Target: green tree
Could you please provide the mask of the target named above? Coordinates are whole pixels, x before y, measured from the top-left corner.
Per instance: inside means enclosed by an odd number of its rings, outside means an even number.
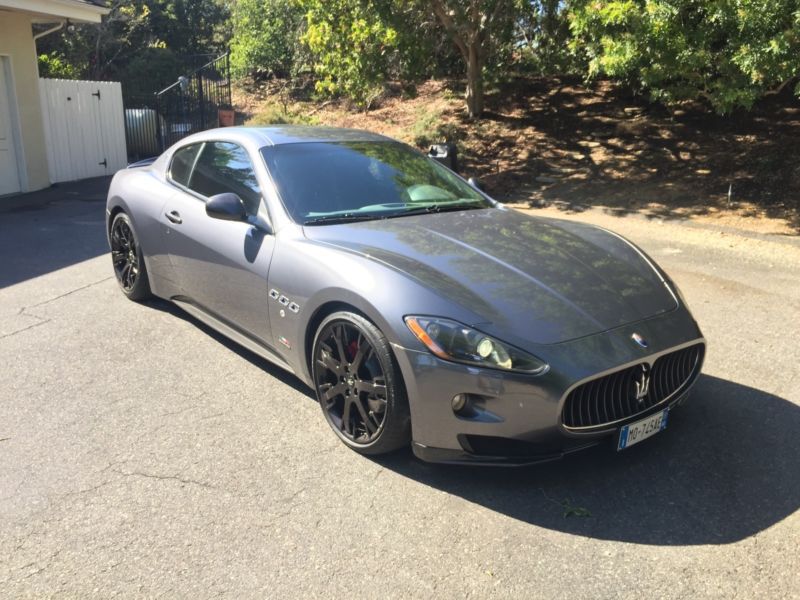
[[[100,24],[75,24],[40,40],[37,45],[39,54],[46,73],[70,73],[73,77],[103,80],[116,79],[128,84],[129,68],[134,68],[137,92],[146,93],[156,91],[164,76],[187,71],[196,66],[199,59],[190,59],[191,54],[219,53],[227,44],[226,24],[227,10],[223,0],[115,0],[109,13]],[[153,65],[159,72],[153,77],[146,77],[146,62],[151,59],[156,61]],[[56,56],[60,62],[53,62]],[[177,61],[177,69],[172,68]]]
[[[218,55],[226,50],[229,40],[228,21],[231,15],[224,0],[143,0],[151,10],[148,26],[151,33],[175,53],[185,56],[214,54]]]
[[[148,34],[148,27],[151,11],[148,5],[143,2],[129,2],[117,1],[112,7],[111,11],[100,24],[71,24],[55,34],[47,36],[36,43],[40,56],[51,56],[55,53],[67,64],[72,75],[79,78],[105,80],[113,77],[120,65],[124,64],[137,47],[147,47],[151,45]],[[47,63],[47,59],[42,58],[40,62]]]
[[[38,58],[39,72],[40,77],[46,78],[75,79],[79,76],[80,69],[74,65],[67,59],[63,53],[56,51],[39,54]]]
[[[352,99],[361,107],[368,108],[380,94],[387,79],[393,55],[398,48],[398,32],[383,16],[377,1],[369,0],[305,0],[307,27],[303,40],[314,55],[314,69],[319,76],[316,86],[319,92],[331,94],[341,93]]]
[[[467,82],[466,93],[466,102],[469,116],[473,118],[481,115],[484,108],[484,69],[493,51],[509,40],[518,10],[518,5],[512,0],[428,0],[431,8],[442,24],[459,51],[465,64]]]
[[[520,65],[523,69],[542,74],[553,74],[560,75],[578,71],[585,68],[585,64],[576,63],[575,53],[569,49],[570,33],[568,16],[570,0],[527,0],[521,4],[517,19],[514,43]]]
[[[185,66],[171,49],[164,47],[148,47],[137,53],[125,67],[122,84],[125,97],[136,96],[147,96],[174,83],[185,70]]]
[[[654,99],[668,104],[685,100],[704,98],[717,112],[727,113],[738,107],[748,108],[767,92],[780,90],[800,75],[800,1],[789,0],[581,0],[570,13],[570,24],[574,37],[571,43],[574,49],[586,55],[589,76],[605,75],[624,81],[649,94]]]
[[[284,77],[290,74],[295,62],[298,40],[304,21],[304,9],[298,2],[287,0],[239,0],[233,5],[232,13],[231,66],[238,75],[250,73],[257,70],[265,70]]]

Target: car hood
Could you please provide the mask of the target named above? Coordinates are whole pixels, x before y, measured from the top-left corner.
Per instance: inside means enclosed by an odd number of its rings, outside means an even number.
[[[354,252],[395,269],[412,278],[443,298],[459,304],[475,316],[471,326],[478,326],[488,333],[539,344],[557,343],[600,332],[670,311],[677,307],[677,302],[660,275],[646,258],[623,238],[599,228],[574,222],[533,217],[501,207],[303,228],[307,238]],[[408,306],[414,306],[413,298],[408,298]]]

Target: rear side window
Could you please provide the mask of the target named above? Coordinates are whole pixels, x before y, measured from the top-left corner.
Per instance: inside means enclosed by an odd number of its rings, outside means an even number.
[[[188,187],[189,179],[198,152],[203,144],[194,144],[178,149],[174,154],[170,166],[170,178],[178,184]]]
[[[257,213],[261,197],[261,192],[251,162],[247,153],[243,148],[233,143],[221,142],[210,142],[205,144],[199,158],[196,162],[187,187],[203,196],[208,197],[227,192],[235,193],[243,200],[248,213],[253,215]]]

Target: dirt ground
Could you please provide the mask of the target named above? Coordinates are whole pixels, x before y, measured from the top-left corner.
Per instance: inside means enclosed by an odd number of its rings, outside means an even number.
[[[418,86],[414,97],[397,90],[389,93],[368,112],[356,110],[341,101],[316,102],[306,93],[279,93],[280,84],[270,83],[238,88],[233,99],[243,120],[257,125],[275,121],[302,122],[369,129],[423,147],[447,137],[458,144],[462,173],[482,178],[493,197],[519,207],[553,207],[572,213],[599,207],[611,214],[636,213],[659,219],[686,219],[780,235],[800,235],[800,101],[790,96],[771,97],[750,112],[722,117],[711,114],[701,106],[687,106],[670,111],[627,93],[606,81],[587,86],[574,79],[519,79],[488,91],[485,117],[475,122],[467,118],[458,83],[433,80]]]

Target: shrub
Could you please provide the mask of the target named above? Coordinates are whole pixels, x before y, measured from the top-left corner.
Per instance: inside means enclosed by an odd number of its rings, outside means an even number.
[[[252,126],[289,124],[314,125],[318,123],[318,119],[315,116],[301,113],[291,108],[285,110],[280,104],[268,104],[262,108],[249,119],[245,121],[245,125]]]
[[[700,2],[693,0],[581,0],[570,13],[570,25],[574,37],[571,43],[573,50],[584,53],[588,63],[588,76],[605,75],[624,81],[650,94],[651,98],[668,104],[685,100],[706,99],[718,113],[728,113],[739,107],[749,109],[756,100],[772,89],[780,88],[800,75],[800,11],[796,0],[755,0]]]

